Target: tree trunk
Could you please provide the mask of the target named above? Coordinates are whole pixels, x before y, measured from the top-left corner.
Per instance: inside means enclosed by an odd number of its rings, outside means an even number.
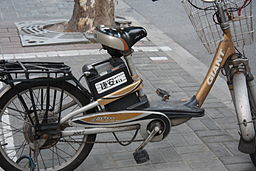
[[[72,17],[68,23],[67,23],[65,31],[74,32],[84,32],[88,31],[88,32],[92,31],[97,25],[105,24],[103,25],[113,25],[114,23],[114,0],[73,0],[75,1],[73,13]]]

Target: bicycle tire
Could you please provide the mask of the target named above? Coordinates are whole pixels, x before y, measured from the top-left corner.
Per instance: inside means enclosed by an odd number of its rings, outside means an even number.
[[[77,106],[79,107],[90,103],[90,100],[82,94],[80,90],[73,85],[65,81],[52,81],[48,82],[42,81],[38,82],[34,81],[29,83],[21,83],[16,85],[5,93],[0,98],[0,131],[2,131],[0,135],[1,144],[0,149],[0,164],[3,169],[8,170],[16,171],[28,169],[29,166],[25,162],[16,163],[15,160],[25,152],[32,158],[31,152],[33,152],[29,146],[25,148],[25,146],[30,140],[27,135],[30,129],[25,129],[30,126],[27,122],[29,121],[23,105],[23,111],[21,103],[22,104],[18,96],[19,95],[26,100],[26,106],[29,107],[32,96],[29,102],[28,94],[30,88],[33,92],[33,96],[40,95],[36,100],[37,110],[38,116],[40,116],[39,110],[41,105],[41,113],[44,113],[46,109],[44,109],[46,101],[42,92],[46,91],[48,86],[50,94],[54,96],[59,93],[63,92],[66,96],[61,99],[61,96],[58,100],[65,102],[70,99],[74,100],[76,104],[70,107],[73,111]],[[60,142],[60,139],[55,142],[50,142],[49,152],[46,152],[47,149],[40,149],[40,155],[38,155],[38,165],[40,169],[49,170],[55,170],[68,171],[73,170],[76,168],[86,159],[93,147],[94,143],[77,143],[78,145],[77,150],[69,160],[63,157],[65,156],[72,155],[69,151],[71,151],[73,147],[75,152],[76,145],[72,145]],[[87,142],[95,142],[96,134],[93,135],[81,136],[80,139]],[[7,151],[12,149],[7,147],[9,143],[11,147],[11,138],[13,138],[13,152],[18,157],[12,157],[12,151],[11,154]],[[16,139],[22,139],[23,145],[22,149],[17,149],[15,145],[22,141]],[[53,98],[52,103],[47,106],[57,106],[57,98]],[[48,117],[55,121],[57,118],[53,111]],[[9,135],[8,129],[12,128],[17,132],[12,132],[11,136],[5,137],[5,134]],[[23,133],[19,133],[16,129],[22,127]],[[9,117],[9,126],[4,119]],[[19,122],[23,117],[23,127]],[[15,111],[20,114],[21,116],[15,115]],[[52,160],[47,159],[52,154]],[[51,162],[51,166],[45,165]],[[61,112],[63,113],[68,109],[65,109]],[[60,165],[57,166],[53,165],[56,163]],[[59,153],[64,156],[59,156]],[[58,149],[63,147],[65,149]],[[21,134],[21,138],[18,134]],[[45,157],[47,161],[44,161]],[[63,160],[63,163],[59,162]],[[39,103],[41,98],[41,103]],[[17,125],[15,129],[13,128]],[[52,101],[48,101],[48,103]],[[11,123],[16,122],[18,123]]]
[[[249,89],[248,88],[248,93],[250,105],[252,117],[253,118],[255,119],[256,117],[256,105],[255,101],[254,101],[251,93]],[[255,168],[256,166],[256,150],[254,153],[250,154],[250,157],[252,162]],[[254,121],[254,127],[256,133],[256,125]]]

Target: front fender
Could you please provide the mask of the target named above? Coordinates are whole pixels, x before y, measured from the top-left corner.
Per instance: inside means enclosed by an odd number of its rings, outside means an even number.
[[[253,140],[254,140],[255,136],[254,123],[253,125],[251,111],[250,106],[248,93],[246,81],[246,78],[244,74],[245,73],[239,72],[235,74],[234,73],[233,80],[234,102],[235,107],[238,121],[241,134],[242,137],[244,141],[249,142]]]

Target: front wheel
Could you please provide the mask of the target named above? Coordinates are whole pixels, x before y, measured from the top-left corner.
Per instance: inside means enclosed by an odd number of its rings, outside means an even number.
[[[256,119],[256,102],[253,97],[253,93],[255,93],[256,91],[254,91],[256,87],[255,86],[254,79],[253,82],[250,82],[248,94],[249,94],[250,108],[251,108],[252,120],[255,121]],[[250,156],[251,160],[255,167],[256,167],[256,150],[254,153],[250,154]],[[254,122],[253,121],[254,127],[255,133],[256,131],[256,123]]]
[[[18,163],[16,162],[24,156],[37,162],[37,167],[41,170],[57,170],[68,171],[73,170],[83,162],[90,152],[94,144],[88,142],[94,142],[96,135],[80,136],[73,136],[62,138],[54,138],[47,140],[40,146],[39,151],[34,148],[36,143],[34,134],[35,130],[34,125],[38,117],[39,123],[54,123],[59,122],[60,118],[77,109],[89,103],[89,99],[84,96],[79,89],[71,84],[64,81],[54,82],[39,82],[36,81],[28,83],[21,83],[10,89],[0,98],[0,160],[0,164],[3,169],[12,171],[29,170],[30,166],[28,160],[24,159]],[[69,130],[68,126],[60,129]]]

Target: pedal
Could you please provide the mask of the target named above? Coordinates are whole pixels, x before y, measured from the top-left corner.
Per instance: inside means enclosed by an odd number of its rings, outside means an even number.
[[[156,91],[157,95],[163,98],[161,99],[164,101],[165,101],[169,100],[170,94],[165,90],[158,88]]]
[[[133,154],[135,160],[137,164],[141,164],[146,162],[150,160],[149,156],[146,150],[144,149],[140,150],[136,150]]]
[[[157,125],[151,132],[142,144],[137,148],[133,154],[135,160],[137,164],[140,164],[146,162],[150,160],[149,156],[146,150],[144,149],[143,149],[152,139],[160,130],[160,129]]]

